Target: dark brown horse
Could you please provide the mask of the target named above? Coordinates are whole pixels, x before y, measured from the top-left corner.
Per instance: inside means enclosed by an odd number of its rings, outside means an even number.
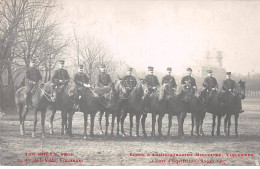
[[[41,112],[41,120],[42,134],[42,138],[46,137],[45,136],[45,132],[44,128],[45,122],[45,117],[47,109],[47,107],[53,103],[54,100],[55,102],[56,94],[54,88],[51,82],[47,82],[42,86],[41,84],[37,84],[32,90],[32,98],[31,96],[32,102],[32,107],[34,114],[34,125],[32,134],[32,138],[36,136],[36,132],[37,116],[38,112]],[[29,108],[25,106],[25,87],[21,87],[23,88],[18,89],[15,94],[15,100],[18,114],[19,114],[20,129],[21,135],[24,135],[25,133],[24,125],[26,116],[29,110]]]
[[[159,136],[162,136],[161,127],[162,129],[162,120],[165,114],[169,114],[168,109],[167,110],[168,106],[169,100],[174,97],[175,93],[175,91],[171,88],[170,84],[164,84],[157,90],[152,91],[154,92],[150,95],[151,103],[151,112],[150,112],[152,115],[152,129],[151,136],[155,136],[155,128],[156,118],[158,115],[158,130]],[[145,126],[146,116],[147,118],[147,113],[143,115],[141,120],[142,124],[142,126]],[[145,134],[144,136],[146,136]]]
[[[238,136],[238,132],[237,130],[238,126],[238,122],[239,114],[241,110],[241,99],[242,101],[245,97],[245,88],[246,88],[245,84],[246,82],[240,80],[237,84],[235,90],[234,88],[233,92],[226,92],[223,94],[224,108],[225,117],[224,122],[224,131],[227,136],[231,135],[230,134],[231,118],[232,115],[236,116],[235,117],[235,132],[236,136]],[[227,126],[228,124],[228,128],[227,130]]]
[[[130,136],[132,136],[133,120],[133,116],[136,116],[136,136],[139,136],[139,133],[140,119],[143,114],[145,114],[144,107],[144,100],[148,93],[148,88],[147,83],[144,79],[140,79],[140,81],[133,89],[130,93],[126,101],[123,109],[121,113],[121,132],[123,137],[125,137],[126,136],[124,130],[124,121],[127,115],[128,112],[130,116]],[[146,136],[145,127],[142,122],[143,135]]]
[[[50,133],[53,134],[53,121],[57,110],[60,110],[61,112],[62,123],[61,126],[61,135],[64,135],[65,131],[68,135],[72,136],[72,119],[75,112],[75,106],[74,97],[76,93],[76,84],[71,80],[66,86],[62,85],[63,86],[56,87],[57,97],[56,101],[52,105],[52,114],[50,117],[50,125],[49,123],[50,129]]]
[[[102,101],[104,104],[103,108],[101,108],[100,113],[99,119],[100,133],[103,134],[101,120],[102,122],[102,117],[105,111],[106,123],[105,135],[107,135],[108,131],[109,121],[109,116],[111,113],[112,117],[111,132],[111,136],[113,136],[114,127],[114,123],[116,116],[117,118],[117,135],[119,135],[119,128],[120,116],[120,112],[122,109],[122,103],[125,99],[125,97],[127,93],[126,89],[124,85],[124,81],[122,80],[117,80],[114,87],[112,87],[109,93],[105,93],[103,96]]]
[[[216,133],[218,137],[220,134],[220,129],[222,116],[224,116],[223,104],[222,104],[218,93],[216,92],[218,91],[210,91],[205,89],[206,107],[206,112],[211,113],[212,115],[212,120],[213,120],[212,124],[212,128],[211,135],[214,136],[214,131],[216,123],[216,116],[217,118],[217,131]]]

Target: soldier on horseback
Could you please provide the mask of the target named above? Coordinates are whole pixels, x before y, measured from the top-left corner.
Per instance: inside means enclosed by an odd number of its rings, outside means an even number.
[[[128,69],[127,67],[127,75],[122,78],[122,80],[126,83],[124,83],[128,94],[130,94],[130,93],[132,90],[137,84],[136,78],[130,74],[132,74],[132,72],[133,68],[129,67]]]
[[[226,80],[223,81],[223,85],[222,88],[224,92],[225,93],[229,92],[233,94],[234,96],[233,91],[236,87],[236,83],[235,81],[231,79],[231,72],[228,72],[226,73],[227,77],[226,75]],[[240,113],[244,112],[244,110],[242,110],[242,106],[241,99],[239,99],[239,103],[238,103],[240,111]]]
[[[87,75],[85,75],[87,74],[83,72],[83,65],[79,65],[79,67],[78,71],[74,76],[74,81],[76,85],[77,91],[79,98],[80,99],[81,99],[84,89],[85,88],[87,88],[91,87],[89,83],[89,79]],[[78,103],[75,104],[78,105]]]
[[[100,68],[100,73],[98,74],[97,81],[96,85],[99,87],[101,87],[110,86],[112,83],[111,79],[109,74],[106,73],[106,67],[103,63]]]
[[[172,89],[176,90],[177,85],[174,77],[171,75],[172,69],[173,68],[169,67],[168,66],[167,71],[168,74],[162,78],[162,85],[168,83],[166,84],[170,84],[171,88],[174,88]]]
[[[207,76],[204,80],[203,84],[204,88],[204,90],[202,92],[206,98],[206,103],[207,103],[211,96],[217,94],[218,88],[218,84],[216,78],[213,77],[213,71],[211,70],[207,70],[208,75]]]
[[[159,86],[160,85],[158,80],[157,76],[153,75],[153,70],[155,69],[151,66],[149,66],[148,69],[148,75],[145,76],[145,80],[146,80],[148,87],[148,91],[149,89],[148,94],[146,100],[146,112],[150,112],[151,110],[150,111],[151,107],[151,102],[150,97],[153,92],[153,91],[157,90],[157,89]]]
[[[183,77],[181,81],[182,89],[182,96],[184,101],[189,101],[185,98],[184,93],[183,91],[188,89],[192,90],[191,95],[192,98],[195,94],[195,90],[197,89],[196,82],[195,78],[194,78],[190,75],[192,75],[192,70],[191,68],[187,68],[186,71],[187,71],[187,75]]]
[[[52,76],[52,81],[56,87],[57,85],[58,89],[59,87],[64,88],[66,87],[70,79],[70,77],[67,70],[65,68],[64,70],[64,65],[65,61],[63,60],[59,60],[59,69],[57,69],[54,73],[53,78]]]
[[[26,98],[25,103],[25,109],[28,108],[29,104],[32,102],[31,99],[32,95],[30,94],[32,94],[32,90],[37,86],[35,85],[38,85],[42,79],[42,77],[40,72],[37,68],[36,70],[36,61],[32,59],[30,62],[30,67],[26,70],[25,79],[26,79],[25,82],[25,88],[26,92],[25,97]]]

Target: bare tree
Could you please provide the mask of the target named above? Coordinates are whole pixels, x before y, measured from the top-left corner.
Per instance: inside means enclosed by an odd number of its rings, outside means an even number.
[[[111,55],[110,55],[108,51],[102,43],[98,41],[93,38],[85,38],[82,42],[80,46],[80,51],[81,61],[85,67],[86,69],[87,74],[90,79],[90,81],[94,81],[95,80],[94,76],[97,72],[100,65],[101,64],[105,64],[108,72],[112,72],[114,70],[113,67],[113,59]]]

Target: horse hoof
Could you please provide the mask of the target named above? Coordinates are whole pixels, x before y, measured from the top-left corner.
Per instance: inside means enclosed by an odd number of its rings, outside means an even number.
[[[98,134],[103,135],[104,134],[103,131],[99,131],[101,132]]]
[[[115,134],[111,133],[111,137],[115,136],[113,135]]]
[[[126,137],[126,133],[125,135],[123,132],[122,137]]]
[[[54,134],[54,132],[51,128],[50,133],[50,134]]]
[[[34,131],[32,134],[33,139],[34,138],[35,138],[36,135]]]

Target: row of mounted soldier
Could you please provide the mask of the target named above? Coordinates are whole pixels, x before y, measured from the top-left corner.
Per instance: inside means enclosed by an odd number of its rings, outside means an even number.
[[[203,134],[202,125],[206,112],[213,114],[212,136],[214,134],[215,118],[218,117],[217,135],[220,135],[220,127],[221,117],[225,115],[225,132],[228,136],[230,131],[230,119],[231,115],[235,115],[235,131],[237,136],[237,128],[239,113],[243,112],[242,107],[241,100],[245,98],[245,82],[240,80],[238,83],[231,79],[231,72],[226,72],[226,78],[220,91],[217,81],[213,76],[213,70],[207,70],[208,75],[204,80],[202,88],[197,88],[196,81],[192,74],[192,68],[187,68],[187,75],[182,78],[181,85],[178,89],[175,79],[171,74],[173,68],[167,67],[167,74],[162,79],[162,84],[160,85],[158,78],[153,74],[154,68],[150,66],[148,68],[148,74],[138,82],[132,74],[133,68],[127,68],[127,75],[113,83],[110,76],[106,71],[106,67],[103,63],[100,67],[100,73],[98,74],[95,89],[90,84],[89,78],[83,70],[83,65],[79,65],[79,68],[73,79],[69,76],[68,70],[64,69],[65,60],[59,60],[59,68],[55,71],[51,81],[43,84],[41,74],[35,65],[35,60],[31,60],[30,65],[26,72],[25,81],[25,86],[17,90],[15,95],[17,110],[19,117],[21,135],[24,135],[24,124],[26,115],[30,107],[34,110],[34,126],[32,136],[35,137],[37,118],[37,112],[41,112],[42,135],[44,138],[44,133],[45,115],[48,107],[51,106],[52,114],[50,117],[50,133],[53,133],[53,122],[54,116],[57,110],[61,110],[62,122],[61,134],[67,133],[72,135],[72,118],[75,112],[79,111],[84,113],[84,138],[86,137],[87,119],[89,113],[91,117],[90,135],[94,135],[93,130],[95,114],[100,111],[99,124],[102,133],[101,119],[103,114],[106,113],[106,135],[107,131],[109,114],[112,114],[112,121],[111,136],[113,133],[115,116],[117,119],[117,134],[119,134],[119,123],[121,123],[121,132],[123,136],[125,135],[124,128],[124,120],[129,112],[130,118],[130,135],[132,135],[133,120],[133,116],[136,116],[136,135],[139,135],[139,123],[141,118],[143,133],[146,137],[145,125],[145,121],[148,112],[152,114],[152,136],[155,136],[155,126],[156,116],[159,115],[158,122],[158,129],[159,135],[162,135],[162,118],[168,113],[169,122],[167,135],[169,136],[172,123],[172,116],[177,116],[178,122],[178,134],[183,136],[183,123],[187,113],[191,113],[192,121],[192,133],[193,135],[194,117],[196,122],[196,134]],[[226,129],[228,124],[228,131]]]
[[[219,99],[221,100],[221,93],[226,92],[233,92],[233,90],[236,86],[236,82],[231,79],[231,72],[227,72],[226,75],[227,79],[223,81],[222,91],[221,89],[218,93],[218,84],[217,80],[213,76],[213,70],[207,70],[208,76],[204,80],[203,84],[204,90],[202,91],[203,96],[207,97],[206,100],[210,99],[207,94],[210,90],[215,92],[214,93],[219,95]],[[26,73],[27,84],[26,82],[26,107],[30,106],[30,95],[34,87],[41,82],[42,78],[41,74],[39,70],[35,68],[35,60],[31,60],[30,66],[27,70]],[[52,80],[53,84],[58,87],[62,86],[65,88],[68,83],[71,79],[68,72],[64,67],[65,61],[63,60],[59,60],[59,68],[54,73]],[[78,92],[80,97],[81,93],[83,92],[84,88],[89,88],[91,87],[89,79],[86,73],[83,72],[83,65],[79,65],[78,72],[74,76],[74,82],[76,83]],[[96,87],[102,88],[113,85],[110,75],[106,73],[106,67],[103,63],[100,67],[100,72],[97,77]],[[160,84],[157,77],[153,73],[154,68],[150,66],[148,68],[148,75],[145,76],[145,79],[148,85],[149,90],[149,94],[152,94],[155,89],[156,91]],[[182,78],[181,82],[182,88],[189,88],[189,87],[193,88],[193,96],[197,88],[196,81],[192,76],[192,69],[187,67],[187,75]],[[124,84],[127,89],[129,93],[137,84],[136,78],[132,74],[133,68],[129,67],[127,70],[127,75],[121,79],[125,82]],[[171,74],[172,70],[171,66],[167,68],[167,73],[162,79],[162,85],[167,83],[171,85],[172,90],[177,90],[177,85],[174,77]],[[148,105],[147,109],[149,109],[149,98],[148,101]],[[186,99],[184,95],[183,100],[187,101]],[[243,112],[241,105],[240,112]],[[203,94],[205,92],[206,94]]]

